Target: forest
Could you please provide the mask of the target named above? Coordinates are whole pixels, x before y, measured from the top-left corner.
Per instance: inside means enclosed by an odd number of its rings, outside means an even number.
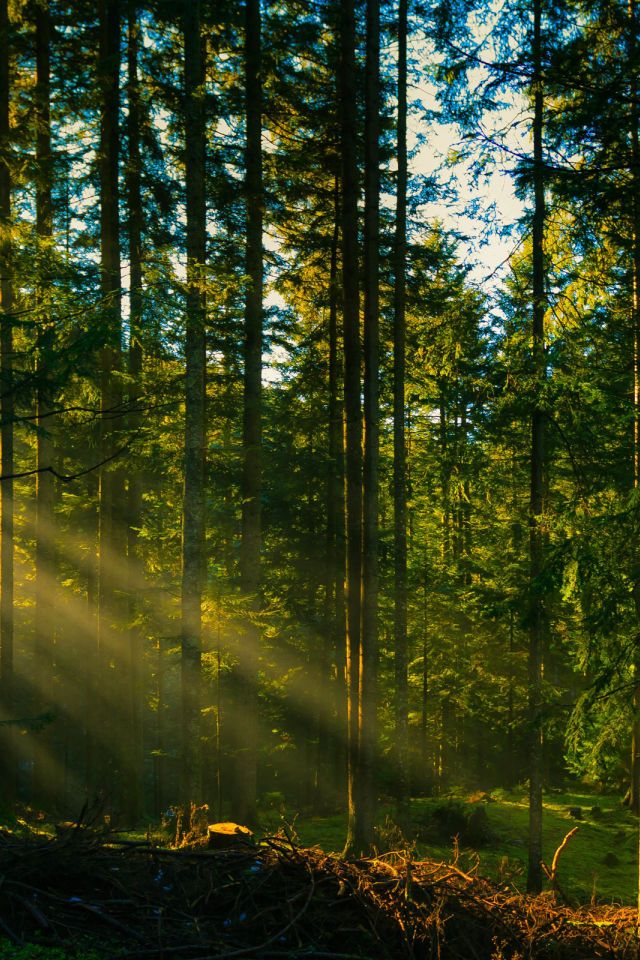
[[[556,878],[545,865],[547,805],[560,794],[610,802],[635,824],[629,877],[636,885],[640,783],[640,13],[632,0],[111,0],[0,0],[0,820],[9,832],[25,820],[77,822],[82,806],[132,836],[163,823],[187,846],[204,823],[235,823],[258,835],[273,816],[292,844],[291,817],[335,818],[343,863],[377,855],[391,835],[415,844],[421,816],[520,791],[527,814],[521,885],[534,896]]]

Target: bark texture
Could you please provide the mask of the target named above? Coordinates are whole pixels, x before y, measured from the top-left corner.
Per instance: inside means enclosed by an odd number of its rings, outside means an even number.
[[[184,16],[185,159],[186,196],[187,300],[185,361],[186,365],[182,567],[182,744],[180,796],[184,810],[183,829],[189,831],[191,803],[201,803],[200,708],[202,619],[201,604],[205,565],[204,472],[205,424],[205,377],[206,373],[204,271],[206,251],[204,60],[201,33],[201,0],[186,0]]]
[[[240,565],[241,588],[246,601],[245,633],[240,634],[235,679],[238,716],[232,799],[232,820],[252,828],[258,823],[256,810],[258,709],[257,694],[260,630],[257,618],[260,610],[261,497],[262,475],[261,451],[262,433],[262,384],[263,252],[262,243],[263,219],[262,162],[261,136],[262,126],[261,28],[260,0],[245,0],[245,101],[246,123],[245,173],[246,223],[246,268],[247,281],[245,310],[242,505]]]
[[[130,0],[128,15],[127,59],[128,75],[128,112],[127,135],[128,153],[126,174],[130,271],[130,330],[128,367],[132,385],[129,397],[128,433],[133,434],[140,428],[142,418],[138,409],[142,394],[142,371],[143,359],[142,336],[142,209],[140,141],[140,91],[138,77],[138,55],[139,31],[137,2]],[[135,824],[143,810],[143,741],[142,718],[143,690],[143,639],[140,627],[134,622],[139,610],[140,596],[143,586],[144,574],[138,548],[138,533],[142,525],[143,485],[142,473],[133,469],[128,478],[127,527],[127,572],[129,596],[129,685],[131,700],[125,775],[125,819],[129,825]]]
[[[38,292],[39,310],[37,338],[38,347],[37,362],[38,377],[37,396],[38,429],[37,444],[37,464],[39,471],[36,483],[36,554],[34,678],[38,708],[37,713],[54,712],[54,621],[56,570],[55,545],[55,477],[46,468],[54,466],[54,418],[50,416],[52,408],[51,364],[53,353],[53,331],[47,315],[47,304],[51,279],[49,264],[52,233],[52,190],[50,100],[50,6],[46,2],[35,7],[36,48],[35,121],[36,157],[36,216]],[[50,725],[34,736],[34,764],[32,786],[33,802],[43,808],[50,808],[54,799],[53,729]]]
[[[380,69],[380,0],[366,0],[366,23],[364,174],[364,422],[363,509],[361,680],[361,689],[358,774],[361,811],[356,820],[356,849],[369,850],[376,841],[377,811],[376,760],[377,726],[378,606],[379,496],[379,263],[380,221],[379,206],[380,184],[379,159]]]
[[[362,434],[359,264],[358,233],[358,200],[359,196],[356,121],[355,11],[353,0],[344,0],[341,6],[341,82],[342,232],[344,375],[346,434],[345,438],[346,562],[345,592],[346,596],[346,676],[348,699],[348,797],[349,815],[345,855],[354,854],[360,836],[357,821],[359,810],[357,775],[359,747],[361,592],[362,511]]]
[[[330,713],[330,678],[332,653],[335,646],[336,630],[336,582],[338,577],[336,540],[339,492],[339,453],[342,422],[341,407],[338,394],[338,268],[338,256],[340,213],[340,180],[336,175],[334,191],[334,227],[331,245],[329,291],[329,473],[327,485],[325,580],[322,647],[320,670],[320,691],[318,745],[316,782],[316,804],[321,806],[326,798],[327,784],[329,739],[332,728]]]
[[[105,344],[101,352],[101,404],[100,459],[105,460],[116,452],[119,422],[120,392],[113,375],[121,370],[120,263],[119,207],[119,129],[120,9],[118,0],[101,0],[99,7],[100,32],[99,73],[102,101],[99,168],[100,180],[100,232],[102,315]],[[95,789],[106,794],[111,794],[118,762],[114,748],[113,727],[120,729],[119,705],[122,701],[108,665],[114,659],[120,673],[118,634],[115,624],[117,613],[116,592],[120,583],[114,558],[120,556],[124,484],[122,470],[111,463],[100,469],[99,514],[98,609],[98,650],[96,683],[94,688],[96,719],[93,732],[95,740]],[[116,751],[121,741],[117,738]]]
[[[539,716],[542,704],[542,668],[544,621],[543,601],[538,597],[536,580],[542,570],[543,558],[543,543],[542,524],[544,481],[544,423],[540,397],[545,368],[544,327],[545,301],[544,234],[545,214],[544,179],[542,144],[543,122],[543,97],[541,71],[541,0],[534,0],[533,81],[534,110],[533,131],[533,167],[534,205],[532,231],[533,285],[532,296],[532,342],[534,373],[534,404],[532,412],[530,517],[530,619],[529,642],[529,710],[530,732],[529,755],[529,852],[527,882],[527,892],[538,893],[542,890],[542,733],[539,723]]]
[[[405,384],[406,290],[406,265],[407,113],[407,0],[400,0],[398,16],[398,61],[397,180],[394,261],[394,325],[393,329],[394,385],[393,405],[394,427],[394,567],[395,707],[395,734],[397,757],[396,783],[397,823],[405,834],[410,828],[410,791],[408,725],[408,652],[407,629],[407,551],[406,518]],[[426,688],[423,694],[423,767],[426,759]],[[425,688],[427,672],[425,637],[423,672]]]
[[[10,91],[9,81],[10,31],[7,0],[0,0],[0,393],[1,474],[5,479],[14,473],[13,422],[13,326],[12,322],[13,302],[13,287],[11,279],[11,173],[9,163],[9,113]],[[3,479],[0,485],[0,580],[1,584],[0,607],[0,711],[4,718],[13,716],[14,699],[13,662],[14,619],[13,610],[14,572],[14,541],[13,537],[14,515],[13,480]],[[13,802],[15,791],[15,767],[12,728],[2,728],[0,747],[0,801],[5,804]]]

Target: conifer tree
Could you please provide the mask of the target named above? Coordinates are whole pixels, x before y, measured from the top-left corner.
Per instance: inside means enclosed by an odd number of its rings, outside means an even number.
[[[394,248],[393,409],[394,427],[393,444],[394,494],[394,647],[395,673],[395,729],[397,760],[397,822],[405,832],[409,826],[410,780],[409,776],[407,642],[407,576],[405,408],[406,252],[407,136],[407,0],[400,0],[398,15],[397,154],[396,215]]]
[[[142,399],[141,383],[143,362],[142,331],[142,209],[140,139],[140,86],[138,74],[139,12],[136,0],[129,0],[127,31],[127,92],[128,100],[126,193],[127,191],[130,309],[128,371],[131,385],[129,396],[128,433],[133,434],[141,429],[142,419],[139,409]],[[140,611],[140,598],[144,578],[138,538],[143,519],[143,482],[141,470],[135,466],[128,473],[127,512],[127,574],[129,594],[128,618],[131,622],[129,637],[129,658],[131,701],[130,747],[127,754],[126,799],[127,821],[136,824],[143,810],[143,661],[143,638],[140,626],[134,622]]]
[[[0,701],[4,715],[11,718],[14,708],[14,483],[11,478],[14,472],[13,321],[12,247],[11,240],[10,94],[9,63],[11,49],[8,0],[0,0],[0,310],[0,386],[1,390],[0,407],[1,474],[3,478],[0,484]],[[3,804],[13,799],[15,792],[15,768],[12,727],[4,728],[0,764]]]
[[[379,150],[380,82],[380,0],[367,0],[366,12],[364,171],[364,369],[364,433],[362,578],[361,689],[358,770],[360,812],[356,816],[356,846],[367,850],[374,845],[377,822],[377,799],[376,766],[378,627],[379,473],[379,321],[380,173]]]
[[[35,665],[36,694],[40,705],[39,713],[52,712],[53,702],[55,581],[55,521],[54,508],[55,490],[54,475],[49,470],[54,464],[54,445],[52,427],[51,367],[53,354],[53,330],[47,314],[51,300],[49,287],[52,282],[50,267],[52,238],[52,188],[50,100],[50,12],[48,0],[36,6],[35,18],[36,43],[35,122],[36,156],[36,249],[39,288],[36,292],[36,309],[39,313],[37,410],[38,418],[37,459],[36,554]],[[36,802],[46,808],[53,800],[52,731],[49,725],[34,740],[34,772],[32,789]]]
[[[542,888],[542,735],[539,719],[542,702],[542,662],[545,622],[537,579],[542,571],[543,534],[542,529],[544,470],[544,417],[541,394],[545,373],[544,319],[546,309],[545,288],[544,242],[545,214],[543,136],[542,17],[542,0],[534,0],[533,12],[532,87],[534,106],[533,129],[533,178],[534,206],[532,220],[532,347],[535,383],[531,427],[530,561],[530,591],[529,683],[530,749],[529,856],[527,886],[528,892],[539,893]]]
[[[263,259],[262,112],[261,12],[259,0],[245,0],[245,99],[246,135],[245,148],[246,264],[247,285],[245,297],[242,513],[240,568],[241,586],[248,603],[248,616],[239,642],[237,676],[238,709],[243,722],[238,723],[232,810],[239,822],[254,826],[257,818],[255,806],[257,783],[257,738],[258,734],[257,689],[260,630],[256,619],[260,609],[261,496],[262,478],[261,454],[262,428]]]
[[[200,0],[188,0],[184,15],[185,166],[187,253],[187,296],[186,300],[184,482],[182,554],[182,748],[180,794],[184,810],[183,829],[189,831],[191,804],[201,801],[201,777],[200,734],[202,634],[201,608],[203,581],[205,570],[204,463],[205,431],[205,387],[206,369],[204,272],[206,253],[205,146],[204,76],[203,49]]]
[[[361,621],[362,484],[361,423],[360,379],[361,375],[358,209],[359,188],[358,183],[355,39],[356,35],[355,8],[352,0],[342,3],[340,33],[341,66],[340,105],[341,109],[342,205],[342,252],[345,432],[346,546],[346,576],[345,580],[347,645],[346,663],[348,706],[348,786],[349,818],[345,854],[361,853],[356,844],[368,841],[363,836],[359,816],[361,810],[358,788]]]

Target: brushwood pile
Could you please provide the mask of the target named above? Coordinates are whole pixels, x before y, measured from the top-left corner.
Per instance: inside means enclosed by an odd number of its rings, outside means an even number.
[[[73,956],[89,934],[103,960],[127,957],[183,957],[187,960],[219,960],[244,957],[336,958],[478,960],[638,958],[635,910],[603,905],[573,907],[557,904],[552,893],[533,898],[484,877],[464,872],[455,864],[412,859],[401,851],[349,862],[315,849],[304,849],[283,834],[253,842],[244,839],[225,849],[208,849],[204,841],[181,847],[157,847],[152,840],[126,841],[102,831],[68,829],[54,838],[0,831],[0,925],[5,942],[51,944]]]

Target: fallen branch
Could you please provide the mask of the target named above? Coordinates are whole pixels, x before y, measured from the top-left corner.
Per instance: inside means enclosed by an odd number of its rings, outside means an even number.
[[[575,826],[564,838],[560,845],[557,849],[553,858],[551,871],[542,860],[541,865],[546,874],[549,879],[553,889],[560,896],[567,906],[572,908],[575,906],[560,885],[557,879],[557,870],[559,857],[566,846],[571,837],[578,831],[579,827]]]

